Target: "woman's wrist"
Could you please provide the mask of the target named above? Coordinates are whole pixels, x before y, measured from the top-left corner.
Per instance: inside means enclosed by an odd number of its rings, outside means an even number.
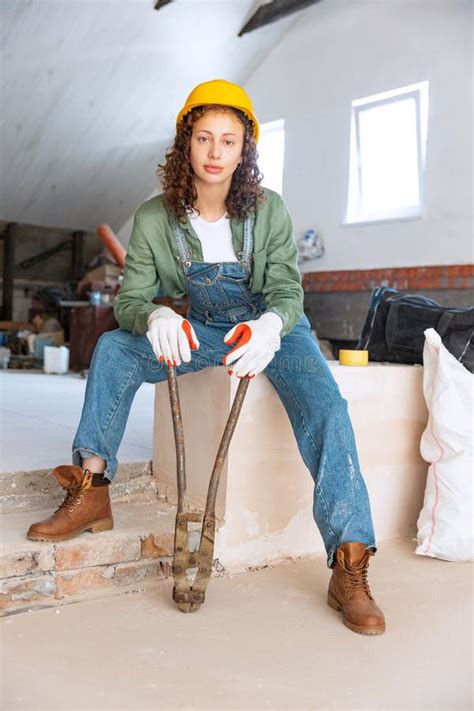
[[[163,305],[158,307],[148,316],[148,327],[150,327],[151,322],[157,318],[167,315],[169,317],[178,315],[171,308]]]
[[[275,312],[270,310],[261,315],[260,319],[275,327],[279,335],[283,327],[283,321],[281,317]]]

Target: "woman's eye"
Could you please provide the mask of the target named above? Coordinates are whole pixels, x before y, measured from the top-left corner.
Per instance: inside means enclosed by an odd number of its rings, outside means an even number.
[[[233,141],[229,140],[226,140],[226,142],[229,146],[229,144],[232,145],[233,145]]]

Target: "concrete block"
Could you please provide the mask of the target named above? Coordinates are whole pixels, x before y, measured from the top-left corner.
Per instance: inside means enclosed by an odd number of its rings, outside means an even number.
[[[82,535],[70,541],[58,542],[55,557],[55,566],[57,571],[103,565],[139,559],[141,555],[141,542],[139,537],[134,535],[120,535],[116,533],[98,533],[86,537]]]
[[[44,571],[48,571],[54,569],[54,546],[43,543],[44,547],[24,546],[18,546],[11,550],[3,550],[0,554],[0,578],[6,578],[14,576],[21,576],[30,573],[40,573]]]
[[[68,596],[72,596],[83,593],[87,590],[93,590],[113,586],[113,577],[104,574],[105,570],[103,566],[90,567],[64,571],[57,574],[56,585],[56,592],[55,597],[59,599]]]
[[[145,558],[154,558],[173,555],[174,543],[174,533],[171,531],[167,533],[151,534],[142,540],[141,549],[141,555]]]
[[[29,550],[23,551],[14,551],[1,555],[0,560],[0,578],[6,578],[14,576],[22,576],[32,572],[38,568],[36,557],[34,552]]]
[[[4,609],[12,606],[12,603],[19,601],[35,601],[53,597],[56,591],[56,582],[53,575],[44,575],[40,576],[21,576],[9,578],[0,582],[0,607]]]
[[[0,472],[0,512],[5,513],[15,511],[37,509],[46,506],[51,507],[51,512],[64,498],[65,492],[52,475],[52,469],[43,469],[39,470],[25,471]],[[156,485],[151,469],[151,462],[146,461],[134,463],[125,462],[119,464],[118,471],[110,490],[110,494],[112,502],[126,501],[143,499],[152,501],[157,498]]]
[[[290,558],[325,552],[323,542],[312,516],[314,483],[301,457],[286,411],[265,374],[259,374],[250,384],[224,467],[216,507],[219,523],[216,539],[215,556],[226,569],[237,570]],[[423,367],[372,363],[365,367],[340,366],[337,361],[328,361],[329,366],[348,405],[356,440],[361,468],[368,489],[377,541],[401,538],[415,534],[418,514],[422,505],[428,465],[420,456],[419,441],[428,419],[422,389]],[[238,384],[237,379],[228,377],[224,368],[217,367],[182,376],[178,379],[186,448],[188,502],[192,507],[203,508],[212,466]],[[167,382],[156,385],[155,405],[153,470],[161,494],[176,495],[176,456]]]
[[[114,585],[129,585],[152,577],[159,578],[163,577],[159,562],[158,560],[142,559],[139,561],[117,564],[115,567],[115,574],[113,579]]]

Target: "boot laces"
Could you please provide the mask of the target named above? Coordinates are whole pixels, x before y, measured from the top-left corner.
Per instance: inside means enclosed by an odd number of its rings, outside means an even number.
[[[83,493],[81,496],[81,492],[82,486],[77,484],[76,486],[72,486],[67,489],[66,492],[65,498],[57,508],[54,513],[58,512],[61,508],[69,507],[70,512],[80,504],[83,498]]]
[[[368,557],[365,556],[360,563],[356,565],[352,565],[349,561],[345,560],[345,565],[344,566],[346,574],[344,580],[348,594],[351,596],[356,589],[362,589],[372,599],[368,581]]]

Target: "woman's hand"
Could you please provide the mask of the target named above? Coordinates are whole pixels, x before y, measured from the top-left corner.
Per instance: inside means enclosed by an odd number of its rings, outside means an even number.
[[[164,359],[168,365],[181,365],[181,361],[188,363],[191,359],[191,349],[199,349],[199,342],[191,323],[169,307],[160,306],[148,317],[148,329],[146,335],[151,344],[154,354],[161,363]]]
[[[283,324],[282,319],[274,312],[268,311],[257,319],[239,323],[226,333],[223,340],[227,344],[232,344],[238,340],[237,344],[223,359],[223,363],[227,366],[237,360],[234,368],[227,371],[230,375],[234,372],[236,376],[241,378],[247,375],[251,378],[263,370],[273,358],[275,352],[279,350],[281,342],[280,335]]]

